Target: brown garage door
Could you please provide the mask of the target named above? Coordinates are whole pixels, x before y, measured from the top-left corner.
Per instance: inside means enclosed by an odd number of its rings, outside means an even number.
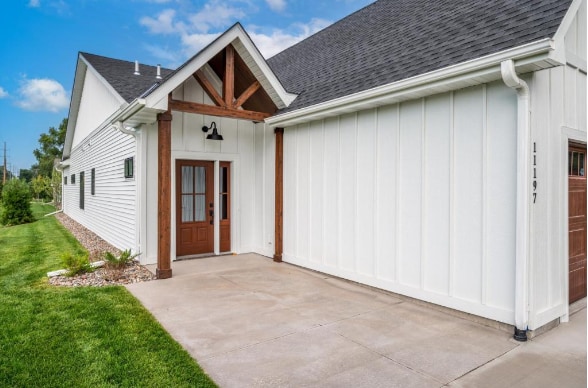
[[[587,208],[586,183],[586,145],[573,144],[570,142],[568,156],[569,161],[568,167],[569,211],[569,302],[571,303],[587,296],[586,280],[587,278],[586,261],[587,257],[586,252],[586,212]]]

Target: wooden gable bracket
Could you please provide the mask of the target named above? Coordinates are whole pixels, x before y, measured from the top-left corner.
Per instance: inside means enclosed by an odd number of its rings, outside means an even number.
[[[169,109],[178,111],[216,116],[238,118],[256,121],[261,121],[272,115],[265,112],[259,112],[240,109],[245,102],[261,87],[260,81],[255,81],[235,99],[234,95],[235,75],[235,55],[233,45],[228,45],[225,49],[225,71],[223,77],[223,96],[219,95],[213,85],[201,69],[197,70],[193,75],[196,80],[211,99],[215,105],[209,105],[179,100],[169,99]]]

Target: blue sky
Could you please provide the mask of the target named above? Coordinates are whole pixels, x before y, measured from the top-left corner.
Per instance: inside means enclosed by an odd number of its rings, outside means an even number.
[[[211,0],[207,1],[179,0],[11,0],[3,2],[0,17],[0,157],[4,141],[8,145],[8,166],[15,170],[30,167],[35,161],[32,151],[37,147],[39,135],[52,126],[57,127],[63,118],[67,117],[77,55],[81,51],[122,59],[175,68],[237,21],[241,22],[263,54],[268,57],[368,4],[372,0],[300,0]]]

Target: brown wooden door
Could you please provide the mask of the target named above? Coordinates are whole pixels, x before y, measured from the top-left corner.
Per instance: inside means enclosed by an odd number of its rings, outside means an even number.
[[[214,251],[214,229],[213,222],[214,206],[213,202],[214,182],[214,162],[202,161],[176,160],[176,255],[181,256],[209,253]]]
[[[570,144],[568,155],[569,162],[568,167],[569,212],[569,302],[572,303],[586,296],[587,292],[586,281],[587,277],[586,258],[587,260],[586,247],[586,213],[587,209],[586,182],[586,146],[574,145]]]

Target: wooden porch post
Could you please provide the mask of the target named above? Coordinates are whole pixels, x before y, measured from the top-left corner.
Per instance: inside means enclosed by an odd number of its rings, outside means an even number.
[[[171,130],[172,113],[169,111],[158,115],[158,164],[159,168],[158,179],[158,254],[156,274],[158,279],[166,279],[172,276],[170,253],[171,227]]]
[[[283,138],[284,128],[274,128],[275,138],[275,252],[273,260],[276,262],[282,262],[283,238]]]

